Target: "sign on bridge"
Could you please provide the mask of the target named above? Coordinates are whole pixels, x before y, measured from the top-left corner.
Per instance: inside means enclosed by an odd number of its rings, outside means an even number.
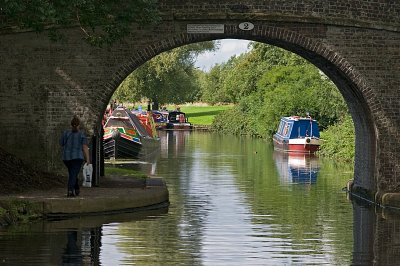
[[[187,33],[224,33],[224,24],[187,24]]]

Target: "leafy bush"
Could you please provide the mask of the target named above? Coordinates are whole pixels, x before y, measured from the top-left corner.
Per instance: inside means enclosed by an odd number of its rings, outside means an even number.
[[[243,110],[242,110],[240,106],[236,106],[231,109],[222,112],[216,116],[215,116],[214,120],[212,124],[212,130],[215,130],[219,132],[240,135],[244,132],[248,132],[248,128],[247,117]]]
[[[36,210],[35,206],[26,201],[14,200],[4,206],[0,207],[0,225],[8,225],[20,223],[26,223],[33,220],[37,219],[41,216],[40,211]]]
[[[346,115],[342,121],[338,123],[327,128],[325,131],[321,132],[322,145],[319,154],[327,157],[334,158],[339,160],[348,161],[354,161],[355,149],[355,138],[354,125],[350,115]]]
[[[253,49],[248,53],[236,58],[231,58],[228,64],[222,66],[223,70],[212,74],[225,73],[219,79],[213,78],[224,85],[216,84],[213,89],[221,89],[233,99],[236,104],[234,108],[215,117],[212,129],[226,133],[254,136],[271,139],[276,130],[282,116],[304,116],[308,113],[319,122],[320,131],[328,130],[323,134],[324,142],[320,154],[348,161],[354,158],[354,129],[345,101],[334,83],[314,66],[310,63],[296,55],[279,48],[263,44],[253,43]]]

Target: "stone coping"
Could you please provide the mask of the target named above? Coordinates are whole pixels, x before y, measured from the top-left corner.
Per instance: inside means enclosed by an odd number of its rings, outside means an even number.
[[[112,213],[132,211],[146,208],[150,209],[166,207],[169,203],[169,193],[165,182],[159,178],[149,178],[150,182],[146,181],[144,186],[131,186],[131,183],[127,182],[125,187],[123,181],[119,180],[118,185],[113,185],[106,187],[82,187],[79,197],[66,197],[66,189],[59,188],[46,192],[36,192],[20,195],[12,195],[0,197],[1,204],[7,204],[7,201],[11,202],[17,200],[29,202],[35,210],[40,213],[45,217],[64,217]]]

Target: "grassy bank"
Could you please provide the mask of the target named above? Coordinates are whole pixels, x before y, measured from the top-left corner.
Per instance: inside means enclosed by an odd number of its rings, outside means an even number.
[[[2,200],[0,207],[0,227],[5,226],[16,224],[22,224],[30,222],[42,218],[42,214],[41,214],[38,206],[28,201],[13,199],[7,200]]]
[[[181,106],[180,107],[182,112],[185,112],[190,122],[195,125],[211,125],[215,116],[221,112],[231,108],[233,107],[231,105],[213,106],[207,106],[187,105],[183,105]],[[175,106],[168,106],[169,110],[171,110],[175,109]]]
[[[137,178],[144,179],[149,177],[144,173],[140,171],[133,170],[133,169],[117,167],[116,165],[118,165],[118,162],[116,162],[114,166],[113,164],[106,165],[105,170],[105,176],[126,176],[134,178]]]

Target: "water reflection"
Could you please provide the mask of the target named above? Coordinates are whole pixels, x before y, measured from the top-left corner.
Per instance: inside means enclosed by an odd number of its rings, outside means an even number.
[[[316,156],[311,154],[291,153],[284,152],[278,151],[274,151],[273,156],[280,178],[282,184],[316,184],[318,174],[320,169],[320,165],[319,160]]]
[[[113,224],[138,222],[144,220],[152,220],[161,218],[168,212],[168,208],[134,213],[124,213],[112,215],[96,216],[61,220],[43,221],[27,225],[21,225],[0,229],[0,265],[107,265],[104,258],[101,258],[101,253],[106,253],[102,249],[105,240],[103,233],[104,228],[109,231]],[[118,264],[115,259],[116,257],[111,256],[113,264]]]
[[[347,165],[310,157],[293,157],[289,154],[277,154],[269,144],[262,140],[193,132],[161,132],[161,153],[158,160],[150,163],[122,164],[118,167],[141,166],[157,176],[163,177],[169,188],[171,205],[164,212],[152,214],[77,218],[70,220],[45,222],[27,227],[14,227],[0,230],[0,265],[66,265],[76,263],[86,265],[357,265],[395,265],[400,259],[400,216],[375,213],[375,208],[350,203],[341,189],[353,174]],[[300,177],[304,171],[307,177]],[[299,183],[307,185],[292,185]]]
[[[99,265],[100,263],[99,257],[100,253],[101,241],[101,235],[102,227],[88,228],[84,228],[81,230],[76,229],[74,230],[67,230],[66,234],[67,236],[67,243],[64,252],[62,256],[62,265]]]
[[[373,249],[374,245],[374,233],[376,224],[375,221],[376,217],[375,211],[373,207],[369,205],[363,204],[363,202],[353,200],[353,217],[354,221],[353,230],[353,237],[354,241],[353,250],[353,265],[370,265],[374,260],[374,253]]]
[[[400,214],[399,210],[387,209],[382,209],[353,197],[353,213],[354,219],[353,234],[354,240],[352,265],[399,265],[400,259]]]
[[[80,249],[78,246],[77,242],[78,240],[77,231],[67,231],[67,244],[64,253],[62,257],[62,264],[65,265],[81,265],[83,260],[82,259],[82,254]]]
[[[191,135],[192,131],[183,130],[179,131],[175,131],[170,130],[166,131],[159,131],[159,136],[161,139],[161,157],[164,158],[170,157],[171,158],[177,157],[182,153],[185,151],[186,143],[186,139]]]

